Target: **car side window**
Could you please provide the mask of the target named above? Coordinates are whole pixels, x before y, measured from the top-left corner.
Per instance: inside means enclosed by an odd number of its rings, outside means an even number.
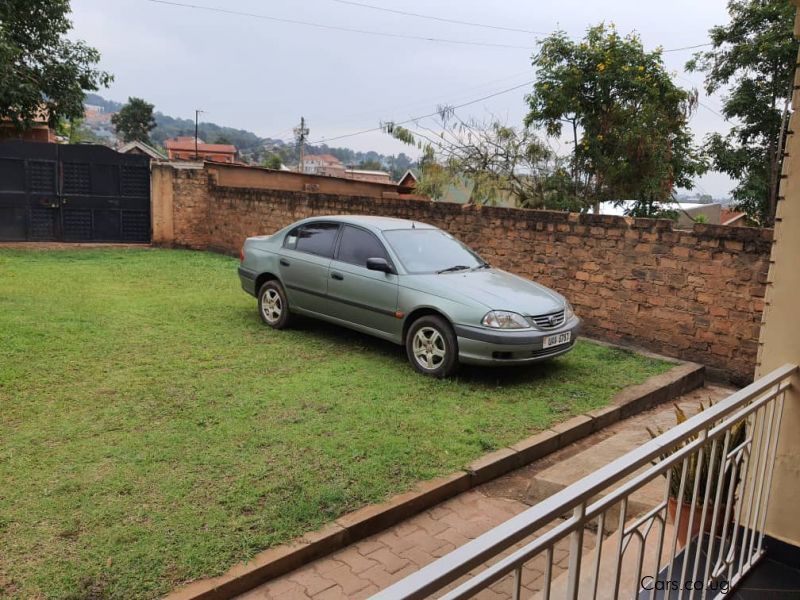
[[[295,249],[296,247],[298,235],[299,235],[300,227],[294,227],[286,236],[283,243],[283,247],[291,249]]]
[[[364,230],[358,228],[345,225],[343,229],[337,256],[337,260],[348,263],[354,264],[362,267],[366,267],[366,262],[368,258],[382,258],[389,260],[387,255],[380,241],[372,234]]]
[[[310,223],[301,226],[288,234],[284,243],[285,247],[293,248],[299,251],[326,257],[332,257],[334,244],[339,229],[339,225],[335,223]],[[294,237],[294,246],[288,245],[292,242],[291,237]]]

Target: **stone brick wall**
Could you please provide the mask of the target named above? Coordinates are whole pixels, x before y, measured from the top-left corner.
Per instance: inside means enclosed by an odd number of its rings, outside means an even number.
[[[419,220],[442,227],[478,251],[490,263],[558,290],[571,301],[590,335],[610,341],[635,344],[670,356],[700,362],[738,383],[751,380],[755,363],[773,230],[695,224],[693,230],[675,230],[671,221],[491,207],[474,207],[412,199],[355,197],[218,186],[205,170],[189,170],[176,172],[173,186],[174,244],[196,248],[208,248],[236,255],[245,237],[272,232],[300,218],[317,215],[346,214],[374,214]]]

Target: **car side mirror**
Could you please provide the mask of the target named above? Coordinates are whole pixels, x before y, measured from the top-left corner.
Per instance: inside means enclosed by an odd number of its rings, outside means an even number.
[[[377,257],[373,258],[368,258],[366,262],[366,268],[369,270],[378,271],[386,273],[393,273],[393,269],[392,267],[385,258],[380,258]]]

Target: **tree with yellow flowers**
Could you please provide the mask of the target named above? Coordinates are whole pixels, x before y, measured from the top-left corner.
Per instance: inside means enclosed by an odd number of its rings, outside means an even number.
[[[697,92],[684,90],[674,84],[663,63],[660,49],[646,52],[636,34],[621,36],[614,27],[602,24],[590,28],[581,41],[573,41],[561,30],[542,40],[532,60],[537,76],[531,92],[526,98],[530,108],[524,124],[544,129],[548,136],[560,136],[567,125],[574,144],[571,169],[576,194],[581,194],[597,209],[602,200],[636,200],[631,214],[638,216],[662,216],[665,202],[670,201],[676,187],[691,189],[693,177],[705,171],[707,166],[694,143],[687,121],[697,104]]]

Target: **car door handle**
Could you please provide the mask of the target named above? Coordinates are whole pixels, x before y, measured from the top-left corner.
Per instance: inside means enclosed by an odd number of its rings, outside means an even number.
[[[339,280],[340,281],[344,279],[344,276],[340,273],[336,272],[332,272],[331,274],[331,278],[335,280]]]
[[[290,262],[288,260],[281,258],[279,261],[280,265],[283,266],[289,267],[290,266]]]

